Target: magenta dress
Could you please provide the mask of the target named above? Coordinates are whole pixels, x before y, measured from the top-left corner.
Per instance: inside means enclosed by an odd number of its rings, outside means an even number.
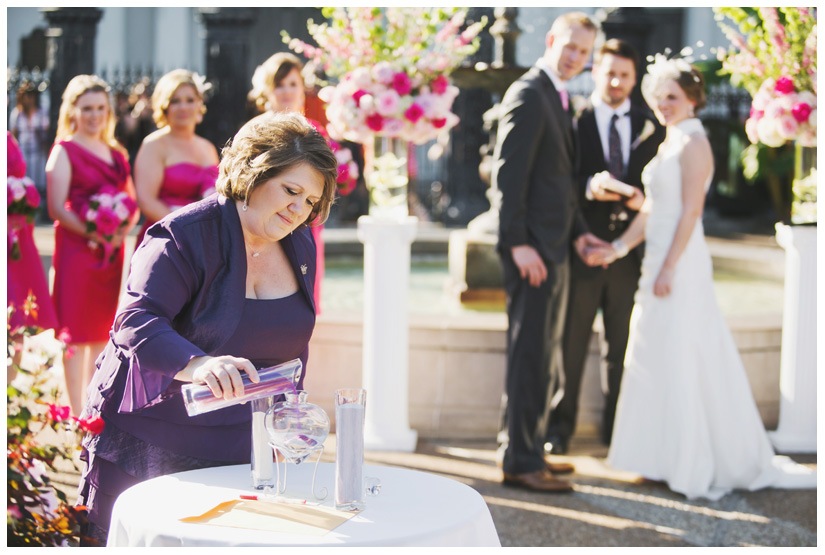
[[[55,225],[54,279],[53,298],[60,326],[65,327],[71,336],[71,343],[106,342],[117,308],[123,263],[123,249],[118,250],[112,263],[104,264],[103,248],[91,248],[86,238],[64,228],[56,220]],[[83,221],[89,198],[104,186],[109,185],[121,192],[125,189],[130,171],[129,163],[123,154],[112,149],[113,164],[108,163],[86,149],[70,141],[61,141],[61,145],[68,155],[72,170],[67,206]]]
[[[56,329],[58,321],[49,291],[42,262],[33,239],[33,224],[26,222],[24,216],[18,215],[8,215],[7,226],[7,237],[11,235],[9,231],[14,227],[17,233],[21,257],[14,261],[11,256],[11,249],[7,249],[7,306],[14,304],[16,310],[9,323],[12,329],[20,325],[38,326],[44,329]],[[17,142],[7,130],[7,175],[21,178],[25,176],[26,164]],[[30,290],[37,304],[37,313],[25,317],[21,308],[29,294]]]
[[[158,197],[173,210],[200,200],[213,192],[219,171],[217,165],[207,166],[202,167],[196,164],[187,162],[183,162],[168,166],[164,170],[164,175]],[[136,245],[140,245],[147,229],[156,222],[147,218],[138,234]]]

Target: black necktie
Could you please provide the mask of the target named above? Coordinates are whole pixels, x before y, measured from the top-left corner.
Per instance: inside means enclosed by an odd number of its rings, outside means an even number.
[[[618,131],[616,127],[616,123],[620,116],[615,113],[612,117],[609,129],[609,151],[608,170],[614,178],[621,179],[624,173],[624,165],[621,144],[621,140]]]

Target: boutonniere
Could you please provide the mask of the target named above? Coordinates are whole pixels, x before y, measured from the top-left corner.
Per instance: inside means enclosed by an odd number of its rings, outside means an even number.
[[[578,120],[583,112],[587,106],[587,100],[584,96],[578,95],[573,95],[570,99],[570,105],[571,103],[573,122],[577,125]]]
[[[300,269],[303,275],[306,275],[307,271],[307,265],[303,264],[300,267]]]
[[[639,145],[650,137],[655,131],[655,127],[653,123],[648,119],[646,119],[642,130],[638,137],[634,141],[631,146],[631,150],[636,149]]]

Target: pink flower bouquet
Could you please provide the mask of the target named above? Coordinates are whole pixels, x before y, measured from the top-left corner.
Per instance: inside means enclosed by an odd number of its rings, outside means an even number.
[[[104,254],[104,265],[113,262],[116,251],[112,243],[116,232],[125,226],[137,210],[136,202],[124,192],[119,192],[111,186],[104,186],[100,192],[90,197],[88,205],[84,215],[87,232],[97,232],[104,240],[103,246]],[[96,248],[96,244],[92,242],[90,246]]]
[[[323,14],[330,22],[319,24],[309,21],[308,30],[318,46],[311,45],[282,33],[285,41],[291,49],[306,56],[338,83],[323,89],[319,95],[327,104],[330,134],[335,138],[343,138],[362,143],[374,135],[403,139],[418,144],[424,143],[455,126],[459,120],[450,110],[459,90],[450,84],[447,75],[479,47],[478,35],[487,19],[464,26],[467,8],[368,8],[323,8]]]
[[[40,195],[32,180],[27,177],[18,178],[13,176],[7,176],[7,231],[8,251],[12,260],[19,260],[21,256],[19,241],[19,229],[25,225],[33,223],[40,201]]]
[[[336,157],[338,174],[337,178],[338,188],[337,192],[342,195],[347,195],[353,191],[357,183],[358,178],[360,174],[358,166],[353,158],[352,151],[331,138],[327,138],[328,142]]]
[[[789,141],[794,141],[803,146],[816,146],[817,46],[817,28],[816,11],[808,8],[788,7],[771,7],[745,8],[726,7],[714,9],[719,24],[734,49],[718,48],[717,57],[722,63],[724,72],[730,74],[732,83],[746,88],[753,98],[751,113],[746,125],[746,131],[750,142],[777,148]],[[739,31],[724,23],[726,19],[738,24]]]
[[[816,146],[817,112],[817,97],[810,91],[796,91],[793,81],[787,77],[781,77],[777,80],[770,78],[764,81],[753,100],[750,116],[746,123],[746,130],[749,140],[753,143],[759,142],[774,148],[782,146],[788,141],[796,141],[805,146]]]

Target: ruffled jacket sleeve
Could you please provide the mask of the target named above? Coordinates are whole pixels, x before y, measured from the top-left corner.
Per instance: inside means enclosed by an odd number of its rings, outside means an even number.
[[[132,412],[159,402],[176,375],[192,358],[206,355],[222,345],[238,325],[242,312],[246,268],[241,227],[235,208],[223,198],[214,196],[201,202],[190,205],[149,228],[147,236],[133,256],[127,286],[110,333],[110,340],[99,360],[93,385],[104,399],[119,405],[118,412]]]
[[[148,405],[165,391],[178,373],[195,357],[207,355],[205,351],[180,335],[172,324],[201,285],[198,273],[182,255],[178,246],[167,230],[161,228],[134,257],[133,269],[146,268],[148,271],[135,271],[130,276],[126,293],[114,323],[111,336],[112,343],[117,349],[119,358],[127,360],[128,369],[120,412],[128,412]]]

